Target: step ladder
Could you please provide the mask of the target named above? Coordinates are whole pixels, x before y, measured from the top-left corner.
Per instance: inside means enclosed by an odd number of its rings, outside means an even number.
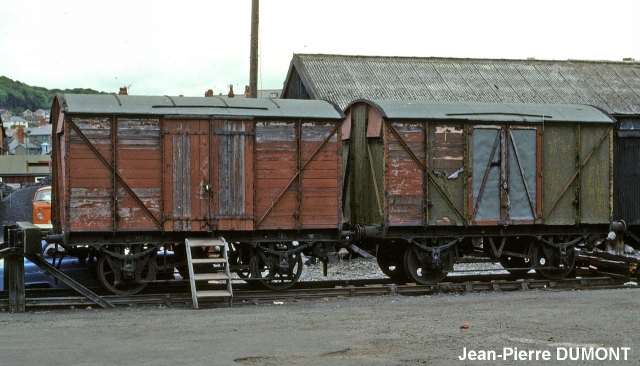
[[[222,298],[227,300],[229,306],[231,306],[233,294],[232,289],[228,259],[228,243],[221,237],[219,238],[189,238],[185,239],[188,266],[193,305],[194,310],[199,308],[198,299],[207,298]],[[206,258],[193,258],[191,248],[204,248],[207,247],[219,247],[218,257],[213,257],[207,252]],[[212,290],[206,289],[198,290],[198,288],[208,284],[210,281],[225,282],[226,286],[226,290]]]

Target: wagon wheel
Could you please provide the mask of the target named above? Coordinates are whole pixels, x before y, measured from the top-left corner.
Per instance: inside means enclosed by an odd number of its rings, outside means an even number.
[[[548,279],[555,280],[565,278],[573,270],[575,263],[575,252],[573,247],[567,248],[567,264],[561,267],[558,250],[540,243],[534,247],[532,259],[534,268],[539,274]]]
[[[103,253],[100,257],[97,264],[98,276],[100,282],[103,287],[112,292],[119,295],[132,295],[138,293],[147,286],[148,282],[155,278],[156,271],[155,258],[157,253],[153,252],[150,254],[132,261],[125,260],[116,258]]]
[[[404,256],[404,265],[409,278],[420,284],[427,285],[438,283],[446,277],[449,271],[453,269],[453,265],[455,260],[454,252],[451,248],[441,252],[440,259],[442,263],[442,267],[439,269],[424,269],[421,258],[424,258],[430,254],[421,249],[410,246],[406,249]]]
[[[527,258],[511,256],[506,256],[504,255],[499,258],[500,263],[506,271],[508,271],[510,275],[516,278],[521,278],[525,276],[529,272],[532,267],[531,261]]]
[[[249,246],[242,243],[234,243],[231,245],[231,249],[229,253],[229,262],[231,270],[236,273],[239,277],[243,279],[247,279],[251,277],[251,251]]]
[[[408,277],[405,269],[404,258],[406,249],[406,245],[398,244],[380,244],[377,250],[376,257],[378,265],[383,273],[395,281],[401,283],[405,283]]]
[[[293,253],[286,255],[280,255],[264,252],[264,253],[252,256],[250,264],[252,278],[257,278],[260,284],[267,289],[274,290],[285,290],[290,288],[298,281],[303,269],[303,261],[301,252]]]

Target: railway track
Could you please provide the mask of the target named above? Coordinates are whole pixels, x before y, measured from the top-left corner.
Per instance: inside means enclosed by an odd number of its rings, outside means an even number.
[[[293,289],[284,291],[258,290],[245,283],[234,284],[233,306],[279,304],[307,299],[352,297],[361,296],[412,296],[431,295],[443,293],[460,293],[538,290],[555,291],[631,288],[639,287],[626,285],[628,279],[614,276],[598,276],[559,280],[548,280],[533,278],[528,278],[517,280],[510,279],[508,275],[477,275],[473,276],[450,276],[440,283],[433,285],[417,285],[413,284],[399,285],[385,279],[336,281],[321,281],[301,282]],[[101,297],[116,307],[134,308],[139,307],[192,307],[192,301],[187,282],[177,282],[162,286],[162,293],[150,293],[158,291],[158,287],[151,287],[147,293],[129,296],[106,295]],[[32,289],[26,291],[26,309],[31,310],[65,309],[94,309],[99,307],[85,297],[74,295],[70,290]],[[0,311],[6,312],[9,308],[7,294],[0,294]],[[226,306],[227,302],[202,302],[200,307],[219,307]]]

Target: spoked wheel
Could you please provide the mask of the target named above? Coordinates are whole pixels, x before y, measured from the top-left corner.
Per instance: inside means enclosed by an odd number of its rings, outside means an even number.
[[[573,247],[567,248],[567,264],[561,264],[558,249],[540,243],[535,246],[533,253],[533,264],[537,273],[548,279],[556,280],[564,278],[573,270],[575,263],[575,252]]]
[[[508,271],[510,275],[516,278],[521,278],[525,276],[530,270],[532,266],[530,260],[522,257],[508,256],[503,255],[499,259],[500,263],[506,271]]]
[[[378,265],[383,273],[392,279],[400,283],[405,283],[408,277],[405,269],[404,260],[406,245],[402,244],[380,244],[377,250],[376,256]]]
[[[430,254],[422,249],[413,246],[409,246],[405,251],[404,260],[404,264],[409,278],[420,284],[428,285],[437,283],[443,280],[447,275],[449,271],[453,269],[453,265],[455,261],[454,249],[450,248],[440,253],[441,268],[437,269],[424,268],[423,263]]]
[[[274,290],[285,290],[290,288],[298,281],[303,269],[303,261],[301,252],[285,254],[276,254],[265,252],[261,252],[251,257],[251,272],[252,278],[257,278],[260,284],[267,289]],[[293,244],[278,244],[270,247],[275,249],[283,251],[293,249]]]
[[[229,262],[231,270],[235,272],[239,277],[243,279],[247,279],[251,277],[251,251],[249,246],[245,244],[239,243],[234,243],[231,245],[231,249],[229,253]]]
[[[148,282],[154,280],[156,273],[156,262],[155,264],[156,253],[153,252],[140,258],[127,260],[111,256],[106,253],[101,254],[97,264],[98,276],[100,282],[103,287],[112,292],[119,295],[132,295],[138,293],[147,286]]]

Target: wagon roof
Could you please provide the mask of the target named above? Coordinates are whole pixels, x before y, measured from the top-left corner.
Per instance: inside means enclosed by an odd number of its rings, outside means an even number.
[[[65,113],[80,114],[109,114],[148,115],[181,115],[230,116],[250,116],[272,118],[306,118],[329,119],[341,119],[345,116],[334,104],[320,100],[283,100],[216,97],[181,97],[159,96],[140,96],[105,94],[58,94],[57,96]]]
[[[577,122],[614,123],[616,120],[605,112],[591,106],[567,104],[539,104],[515,103],[452,102],[414,101],[380,100],[360,100],[376,107],[384,118],[391,119],[416,119],[463,120],[483,122],[487,121],[494,122],[528,122],[532,123],[547,122]]]

